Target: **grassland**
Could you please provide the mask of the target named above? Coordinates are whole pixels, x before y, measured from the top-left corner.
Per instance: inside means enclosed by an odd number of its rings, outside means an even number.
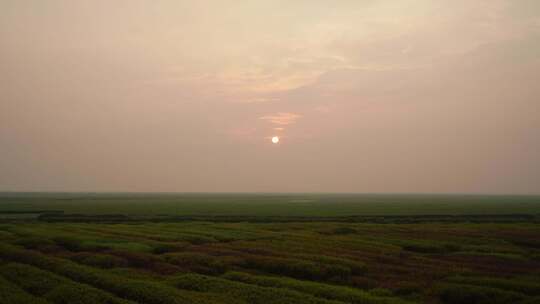
[[[463,215],[540,214],[540,196],[511,195],[503,196],[476,195],[398,194],[258,194],[224,193],[217,194],[191,193],[180,194],[170,193],[153,194],[149,193],[111,193],[107,194],[95,193],[20,193],[0,192],[0,213],[12,211],[19,212],[61,211],[71,214],[119,214],[136,216],[157,215],[168,215],[241,216],[295,216],[315,217],[372,216]]]
[[[0,273],[0,303],[278,303],[450,303],[540,303],[540,199],[532,196],[515,197],[418,195],[242,195],[164,194],[158,195],[98,194],[27,194],[3,193],[0,199]]]

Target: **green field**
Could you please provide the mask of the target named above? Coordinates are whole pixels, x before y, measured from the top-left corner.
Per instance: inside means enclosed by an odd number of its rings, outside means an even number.
[[[58,210],[72,214],[106,214],[147,215],[261,216],[289,216],[324,217],[370,215],[472,215],[513,214],[540,214],[540,196],[511,196],[411,194],[249,194],[227,193],[220,194],[190,193],[183,194],[117,193],[104,194],[90,193],[7,193],[0,193],[0,212],[13,211],[53,211]]]
[[[257,303],[335,303],[469,303],[540,303],[540,198],[532,196],[292,194],[45,194],[2,193],[0,197],[0,303]]]

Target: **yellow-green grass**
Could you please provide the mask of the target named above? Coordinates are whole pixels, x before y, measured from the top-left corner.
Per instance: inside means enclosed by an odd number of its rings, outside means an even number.
[[[534,222],[498,223],[452,223],[444,222],[397,224],[327,222],[254,223],[250,222],[218,223],[201,221],[169,223],[158,222],[116,223],[49,223],[37,221],[8,221],[0,225],[0,231],[6,234],[0,241],[0,285],[15,286],[10,296],[60,303],[78,293],[88,292],[88,301],[129,301],[139,303],[353,303],[454,303],[466,296],[481,300],[492,295],[517,303],[533,301],[539,297],[536,282],[540,280],[540,251],[535,242],[540,232],[540,225]],[[33,282],[44,288],[40,289],[27,284],[30,278],[38,276],[49,280]],[[96,300],[90,295],[105,295]]]

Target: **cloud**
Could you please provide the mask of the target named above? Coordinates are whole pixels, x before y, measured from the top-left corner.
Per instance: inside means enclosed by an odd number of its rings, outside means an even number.
[[[279,112],[279,113],[272,115],[268,115],[260,117],[259,118],[259,119],[264,120],[276,125],[284,126],[288,125],[293,124],[297,121],[296,120],[302,117],[303,116],[295,113],[283,112]]]
[[[0,36],[2,40],[0,86],[0,147],[9,147],[0,159],[0,184],[5,189],[199,191],[263,190],[372,191],[465,191],[474,186],[477,191],[538,191],[540,176],[539,106],[540,87],[536,83],[540,73],[540,0],[441,1],[425,0],[340,1],[339,7],[329,1],[186,1],[130,1],[130,10],[116,1],[48,1],[0,1]],[[283,149],[267,149],[271,134],[289,139]],[[118,179],[118,171],[126,172],[125,178]]]

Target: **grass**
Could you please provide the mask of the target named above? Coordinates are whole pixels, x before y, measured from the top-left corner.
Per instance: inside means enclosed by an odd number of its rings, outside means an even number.
[[[38,297],[33,296],[7,280],[0,276],[0,303],[19,304],[50,304],[46,300]]]
[[[341,301],[347,303],[356,303],[360,304],[365,303],[405,303],[407,302],[397,299],[386,298],[373,293],[348,287],[335,286],[331,285],[304,281],[281,277],[259,276],[238,272],[230,272],[222,276],[230,280],[261,286],[287,289],[296,291],[327,299]],[[392,294],[388,292],[387,296]],[[382,291],[378,290],[379,294]]]
[[[371,215],[461,215],[477,214],[481,215],[500,214],[540,214],[540,196],[500,196],[478,195],[378,194],[250,194],[228,193],[217,194],[193,193],[180,194],[170,193],[153,194],[113,193],[108,194],[86,193],[6,193],[0,193],[0,211],[7,215],[7,212],[50,212],[59,211],[71,214],[132,215],[142,216],[173,215],[238,216],[293,216],[316,217]]]
[[[259,304],[285,304],[289,303],[308,304],[340,304],[339,302],[326,300],[284,289],[265,287],[261,287],[214,277],[197,274],[182,274],[171,279],[170,283],[174,286],[180,289],[208,293],[216,293],[225,295],[227,297],[248,303]]]
[[[0,219],[0,303],[148,303],[152,304],[201,303],[284,303],[358,304],[431,303],[537,303],[540,298],[540,248],[538,241],[540,230],[535,197],[438,196],[398,195],[244,195],[162,194],[158,195],[96,194],[12,194],[0,194],[0,212],[42,214],[36,218],[14,217]],[[473,215],[479,210],[487,208],[492,215]]]
[[[91,304],[96,303],[119,304],[129,304],[130,302],[116,297],[104,291],[85,284],[76,283],[57,275],[35,267],[23,264],[11,263],[0,267],[0,274],[5,277],[22,289],[32,295],[41,297],[52,303],[62,304],[75,303],[86,303]]]
[[[495,288],[472,285],[452,284],[445,284],[440,291],[440,297],[443,303],[452,304],[461,304],[465,303],[474,304],[502,304],[523,302],[525,298],[522,294],[514,292],[501,290]]]

